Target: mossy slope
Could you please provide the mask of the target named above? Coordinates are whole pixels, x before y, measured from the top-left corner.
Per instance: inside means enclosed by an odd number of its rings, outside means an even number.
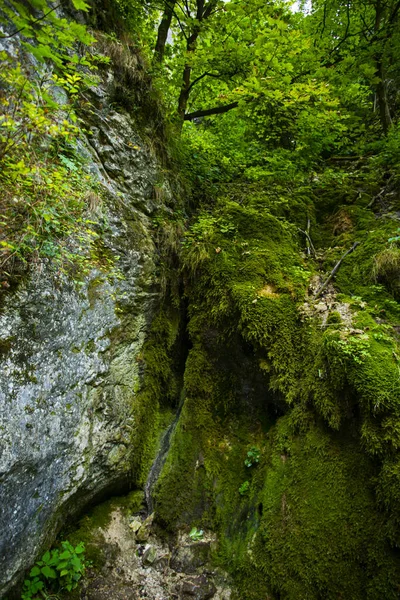
[[[353,317],[352,327],[333,317],[325,327],[317,317],[306,317],[299,309],[305,298],[313,305],[308,289],[311,278],[317,273],[319,264],[301,254],[302,240],[295,223],[286,219],[264,199],[261,204],[254,193],[238,203],[222,197],[210,211],[202,211],[184,239],[183,261],[190,318],[188,327],[193,346],[188,357],[185,374],[185,402],[163,473],[155,491],[157,512],[161,521],[170,528],[187,524],[214,527],[220,531],[220,547],[215,557],[236,575],[238,598],[323,599],[327,598],[366,599],[397,598],[400,582],[396,544],[398,533],[396,512],[398,407],[400,395],[396,333],[393,327],[397,306],[390,289],[376,286],[366,300],[351,292],[352,287],[367,288],[371,281],[374,260],[394,226],[383,221],[375,224],[376,234],[345,263],[336,283]],[[335,253],[340,256],[375,219],[370,210],[357,208],[353,229],[345,235]],[[250,447],[260,448],[261,462],[249,468],[243,464]],[[385,302],[393,308],[384,321],[376,317]],[[326,270],[334,253],[327,252]],[[238,490],[248,480],[248,492]]]

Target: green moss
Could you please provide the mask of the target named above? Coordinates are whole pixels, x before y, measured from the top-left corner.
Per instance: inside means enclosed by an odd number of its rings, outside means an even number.
[[[400,515],[388,509],[398,502],[399,461],[385,458],[397,451],[400,442],[398,352],[393,326],[398,309],[389,290],[370,279],[375,255],[390,236],[394,224],[378,224],[370,211],[358,206],[347,211],[351,225],[338,236],[335,248],[327,254],[326,271],[331,270],[344,251],[364,231],[361,246],[343,262],[335,282],[353,313],[353,329],[346,325],[336,310],[329,315],[327,329],[316,319],[303,320],[298,309],[316,266],[300,256],[297,229],[272,213],[271,204],[258,205],[253,197],[240,204],[226,200],[217,204],[213,215],[200,214],[201,227],[193,226],[183,253],[190,321],[188,327],[193,344],[185,369],[185,402],[163,472],[155,489],[157,515],[171,529],[181,525],[211,526],[220,532],[220,547],[214,559],[234,574],[239,598],[249,600],[265,597],[288,598],[392,598],[399,583],[397,558],[389,547],[399,536]],[[250,471],[243,464],[249,444],[261,448],[261,463]],[[241,496],[238,488],[249,480],[248,494]],[[220,223],[230,223],[230,234],[222,233]],[[388,323],[377,323],[377,316],[387,315]],[[274,431],[269,426],[283,413]],[[376,502],[375,489],[378,495],[383,512]],[[196,270],[188,265],[196,258]]]
[[[133,462],[132,466],[135,484],[139,487],[143,485],[155,455],[158,442],[166,423],[171,417],[171,413],[168,408],[177,407],[180,391],[180,386],[175,346],[179,334],[180,322],[180,312],[171,308],[169,309],[161,309],[153,321],[148,339],[145,344],[142,355],[138,358],[144,369],[142,388],[135,397],[135,426],[132,434],[133,452]]]
[[[9,353],[12,347],[13,337],[8,337],[10,338],[5,338],[0,340],[0,357],[5,356]]]
[[[339,324],[343,321],[342,320],[340,313],[337,311],[333,311],[329,313],[327,320],[327,324]]]
[[[385,541],[383,516],[377,513],[370,482],[376,468],[363,453],[350,431],[334,436],[315,425],[304,435],[299,436],[289,432],[287,417],[278,424],[271,448],[270,462],[266,470],[262,497],[263,513],[259,529],[251,544],[251,559],[256,571],[266,579],[273,590],[289,600],[301,598],[377,598],[397,598],[398,560]],[[286,452],[280,454],[279,447],[283,437]]]

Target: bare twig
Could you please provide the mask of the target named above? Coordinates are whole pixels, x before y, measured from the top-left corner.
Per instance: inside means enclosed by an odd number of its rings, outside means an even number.
[[[389,185],[393,178],[393,174],[388,180],[386,184],[379,192],[379,193],[372,198],[367,207],[367,208],[371,208],[375,203],[377,200],[381,200]]]
[[[315,259],[316,257],[316,251],[310,236],[310,228],[311,224],[310,219],[308,216],[307,224],[307,228],[306,230],[298,229],[303,235],[305,235],[307,242],[307,253],[308,255],[312,254]]]
[[[40,17],[36,19],[31,22],[31,25],[34,25],[44,19],[61,6],[61,4],[58,4],[46,13],[45,13]],[[28,25],[25,25],[11,34],[7,35],[4,35],[0,34],[0,39],[8,39],[13,37],[27,28]]]
[[[344,259],[344,258],[355,250],[359,244],[359,242],[355,242],[351,248],[345,252],[338,262],[336,264],[331,272],[323,284],[321,284],[319,288],[317,290],[314,296],[314,299],[318,298],[322,292],[327,286],[338,270]]]

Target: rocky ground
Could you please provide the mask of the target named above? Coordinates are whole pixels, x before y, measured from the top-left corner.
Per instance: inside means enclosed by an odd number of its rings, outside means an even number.
[[[225,573],[210,566],[211,551],[216,537],[205,532],[201,540],[193,541],[187,533],[179,535],[174,541],[161,539],[157,534],[153,522],[153,515],[147,517],[139,515],[129,517],[119,508],[115,508],[107,525],[98,529],[97,534],[102,538],[101,549],[105,563],[99,571],[90,570],[80,590],[79,596],[81,600],[168,600],[172,599],[185,600],[228,600],[232,597],[228,578]]]

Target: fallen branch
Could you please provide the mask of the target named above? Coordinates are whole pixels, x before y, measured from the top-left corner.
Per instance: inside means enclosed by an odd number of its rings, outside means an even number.
[[[326,287],[334,276],[338,270],[345,257],[351,253],[356,249],[359,244],[359,242],[355,242],[351,248],[345,252],[338,262],[336,264],[326,280],[317,290],[314,296],[314,299],[318,298],[318,297]]]
[[[367,206],[367,208],[371,208],[377,200],[382,200],[384,196],[387,189],[388,189],[389,185],[393,178],[393,174],[392,176],[390,176],[387,182],[384,187],[380,190],[378,194],[374,196]]]

